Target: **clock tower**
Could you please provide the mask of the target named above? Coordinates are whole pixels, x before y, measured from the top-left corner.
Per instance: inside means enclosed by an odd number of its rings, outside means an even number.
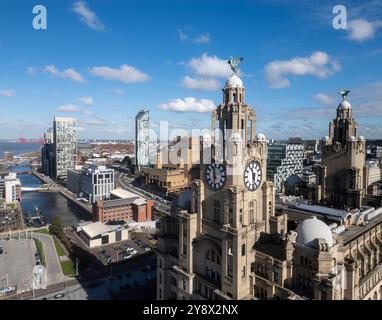
[[[263,134],[255,134],[255,112],[245,101],[245,90],[242,80],[234,73],[227,81],[223,89],[223,101],[212,114],[212,134],[201,137],[201,154],[199,178],[192,181],[192,186],[188,201],[181,201],[173,208],[172,217],[164,220],[161,226],[161,235],[158,244],[158,299],[174,298],[179,299],[250,299],[253,286],[251,274],[255,258],[255,245],[265,237],[270,237],[272,233],[282,235],[286,232],[286,218],[280,223],[274,216],[275,189],[273,183],[266,180],[267,141]],[[181,284],[184,289],[180,290],[166,286],[166,281]],[[165,252],[171,251],[171,247],[177,258],[166,256]],[[165,242],[166,238],[173,240]]]

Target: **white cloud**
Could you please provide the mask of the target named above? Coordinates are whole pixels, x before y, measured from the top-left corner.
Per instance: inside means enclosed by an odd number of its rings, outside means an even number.
[[[182,86],[183,86],[189,89],[204,90],[217,90],[220,86],[220,84],[218,80],[214,78],[194,78],[189,76],[185,76],[182,80]]]
[[[105,122],[99,119],[93,118],[95,119],[91,119],[85,122],[87,124],[85,125],[94,126],[100,126],[105,124]]]
[[[212,100],[202,99],[197,99],[193,97],[187,97],[183,99],[175,99],[167,103],[162,104],[158,106],[159,109],[178,112],[210,112],[216,108],[215,104]]]
[[[57,111],[62,112],[69,112],[74,113],[83,111],[79,108],[79,107],[73,104],[69,104],[67,105],[63,105],[58,107],[57,110]]]
[[[92,29],[96,30],[101,31],[105,29],[105,27],[102,22],[96,14],[95,12],[90,9],[85,1],[80,0],[75,2],[72,8],[72,11],[78,14],[80,18],[80,20],[86,24],[86,25]]]
[[[68,104],[66,105],[62,105],[57,108],[58,113],[59,112],[70,113],[81,113],[85,115],[90,115],[94,114],[90,111],[79,107],[79,106],[72,104]]]
[[[125,94],[124,90],[117,88],[113,89],[111,91],[116,94],[120,95],[124,95]]]
[[[188,36],[182,29],[178,28],[178,35],[181,41],[182,40],[186,40],[188,37]]]
[[[13,98],[17,95],[16,94],[15,90],[11,89],[3,89],[5,90],[0,90],[0,95],[1,95],[8,98]]]
[[[348,22],[348,28],[349,32],[348,39],[353,40],[360,42],[374,38],[376,30],[381,27],[382,27],[382,21],[369,22],[368,20],[362,19],[356,19],[358,20],[353,20]]]
[[[269,85],[273,88],[284,88],[290,86],[290,80],[285,76],[290,75],[302,76],[303,75],[313,75],[319,78],[325,78],[341,70],[341,65],[336,61],[331,59],[327,53],[320,51],[316,51],[310,56],[293,58],[290,60],[276,60],[269,63],[265,66],[266,75]]]
[[[321,103],[327,105],[333,105],[335,103],[334,99],[323,93],[318,93],[313,96],[314,100],[315,99]]]
[[[94,101],[92,97],[82,97],[78,99],[84,104],[88,106],[90,106],[94,104]]]
[[[34,67],[31,67],[31,66],[27,68],[27,73],[33,75],[38,73],[38,68]]]
[[[207,33],[203,34],[202,34],[195,38],[194,41],[197,43],[201,43],[205,44],[209,43],[211,39],[209,34]]]
[[[215,55],[210,57],[208,54],[204,53],[201,57],[197,58],[193,58],[186,64],[196,75],[207,77],[211,77],[228,78],[232,73],[231,69],[227,61],[219,58]]]
[[[90,68],[90,72],[95,75],[99,76],[107,80],[118,80],[125,83],[132,83],[146,81],[150,79],[149,76],[133,67],[125,64],[116,69],[104,66]]]
[[[85,130],[85,128],[81,126],[78,126],[77,129],[78,132],[84,132]]]
[[[74,68],[69,68],[62,71],[60,71],[53,65],[48,65],[43,68],[44,71],[54,76],[59,77],[65,79],[69,79],[76,82],[84,82],[84,79],[81,74],[77,72]]]

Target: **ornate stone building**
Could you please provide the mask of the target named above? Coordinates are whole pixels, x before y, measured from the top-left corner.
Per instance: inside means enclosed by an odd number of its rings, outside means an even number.
[[[214,135],[201,138],[201,154],[200,175],[192,181],[191,191],[172,207],[171,215],[161,221],[157,251],[157,299],[310,299],[329,300],[352,299],[382,299],[382,209],[371,209],[337,219],[337,211],[333,210],[333,217],[340,225],[328,222],[326,216],[297,210],[303,217],[295,229],[288,221],[288,210],[282,208],[275,211],[275,189],[272,182],[265,181],[267,154],[267,143],[263,134],[255,135],[255,112],[245,102],[245,91],[242,81],[235,74],[228,79],[223,91],[224,102],[212,113],[212,128],[218,127],[223,133],[219,139]],[[364,141],[360,138],[346,138],[357,134],[350,110],[344,102],[338,109],[338,117],[333,124],[333,133],[327,144],[327,158],[335,152],[357,166],[364,149]],[[328,176],[327,183],[334,183],[332,178]]]
[[[352,108],[350,104],[346,99],[345,93],[342,100],[337,109],[337,115],[335,119],[329,123],[329,136],[322,138],[322,165],[317,167],[319,184],[321,188],[320,193],[322,204],[338,207],[357,208],[361,207],[364,203],[367,187],[366,175],[367,171],[365,164],[366,149],[365,144],[365,138],[358,135],[358,124],[352,116]]]

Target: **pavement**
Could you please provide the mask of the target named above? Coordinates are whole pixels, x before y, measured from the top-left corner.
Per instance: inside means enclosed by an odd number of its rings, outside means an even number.
[[[41,240],[44,250],[46,263],[47,275],[47,280],[48,284],[52,284],[57,283],[68,280],[69,278],[65,276],[62,272],[60,261],[55,248],[54,242],[52,237],[46,234],[40,233],[33,233],[33,238]]]
[[[116,294],[122,299],[129,299],[142,298],[138,295],[143,294],[144,290],[148,290],[152,296],[147,298],[151,299],[155,298],[155,287],[150,289],[149,284],[150,281],[155,283],[156,277],[156,270],[144,272],[136,269],[135,271],[123,273],[117,275],[106,277],[82,284],[78,284],[66,286],[66,288],[35,298],[35,300],[39,300],[43,299],[50,300],[112,300]],[[55,298],[56,294],[64,294],[65,297]]]
[[[37,249],[34,240],[30,239],[13,239],[9,240],[0,240],[0,244],[4,249],[4,253],[0,255],[0,287],[6,287],[6,282],[5,278],[8,274],[8,286],[17,286],[17,292],[21,292],[31,290],[33,277],[33,269],[36,263],[35,258],[35,253],[37,253]]]

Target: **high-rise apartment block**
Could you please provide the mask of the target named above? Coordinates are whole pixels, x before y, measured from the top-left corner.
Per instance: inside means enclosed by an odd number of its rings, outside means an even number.
[[[67,176],[67,169],[74,169],[76,163],[77,145],[77,124],[75,118],[69,118],[55,117],[53,126],[54,148],[54,158],[55,162],[54,169],[54,178],[66,180]]]
[[[135,119],[135,151],[136,153],[135,158],[137,168],[148,166],[149,164],[149,110],[141,110],[137,115]]]

